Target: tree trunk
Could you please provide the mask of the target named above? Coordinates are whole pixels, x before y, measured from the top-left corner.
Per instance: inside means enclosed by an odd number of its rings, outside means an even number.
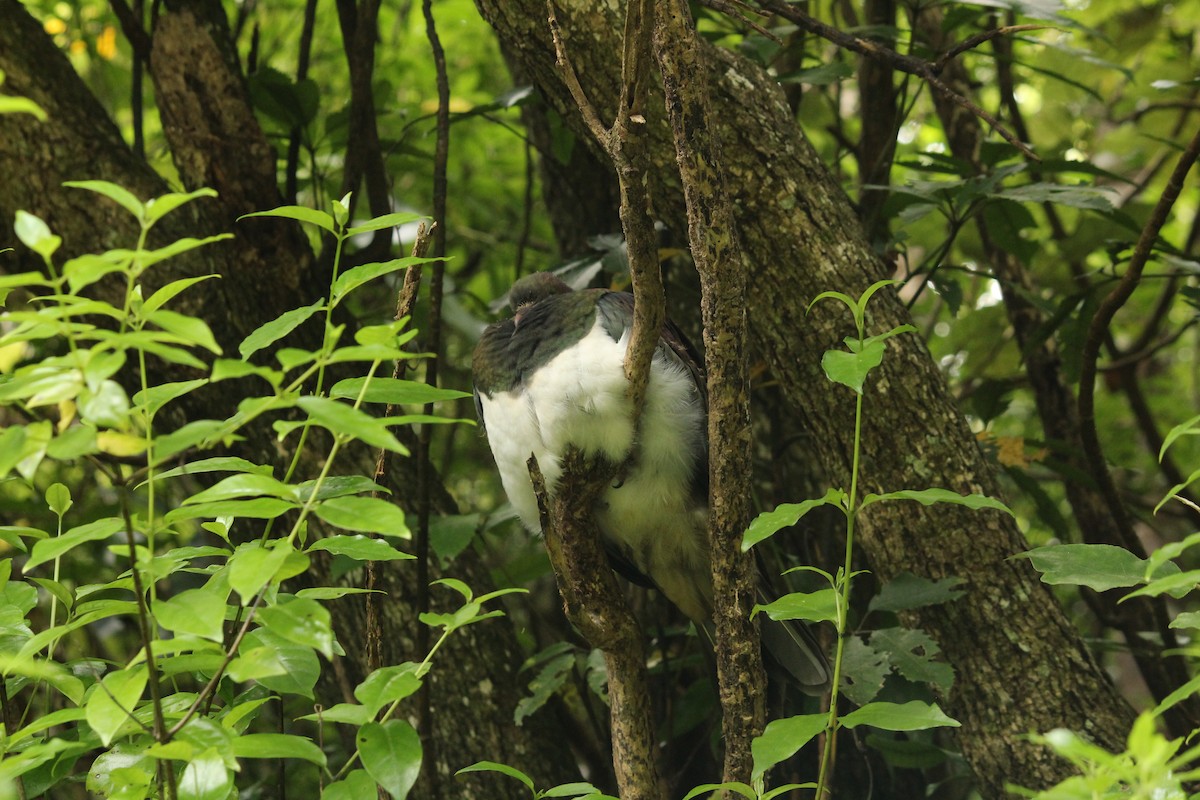
[[[1038,788],[1063,778],[1068,765],[1021,737],[1061,726],[1081,731],[1102,747],[1121,748],[1133,714],[1097,665],[1051,593],[1024,560],[1011,557],[1027,547],[1013,520],[996,512],[976,512],[956,507],[892,503],[873,506],[862,521],[861,542],[875,572],[883,581],[904,570],[933,579],[954,576],[964,579],[965,595],[955,602],[919,610],[911,620],[936,638],[957,676],[946,710],[961,722],[958,741],[986,797],[1002,797],[1006,781]],[[748,297],[752,339],[809,431],[814,455],[835,485],[848,485],[854,402],[852,392],[826,382],[819,367],[821,353],[854,329],[850,318],[829,305],[806,315],[806,306],[820,291],[835,289],[856,295],[888,272],[869,249],[850,203],[799,130],[777,85],[757,67],[729,52],[710,47],[705,60],[712,111],[724,155],[725,187],[737,200],[735,212],[752,270]],[[863,491],[935,487],[997,495],[999,486],[922,340],[908,335],[891,339],[884,364],[867,386]],[[477,5],[529,77],[583,140],[587,135],[570,96],[558,78],[541,0],[477,0]],[[622,8],[598,0],[573,4],[570,16],[560,14],[566,43],[586,93],[603,116],[616,106],[612,88],[618,86]],[[660,96],[646,111],[650,160],[658,166],[652,192],[656,212],[673,230],[685,230],[683,205]],[[906,310],[892,292],[877,294],[868,317],[871,334],[909,321]]]
[[[235,221],[240,214],[282,204],[275,182],[274,152],[255,121],[218,3],[191,3],[178,12],[163,12],[154,40],[152,69],[164,124],[182,178],[189,186],[216,185],[221,197],[199,201],[165,218],[157,227],[157,246],[182,237],[234,231],[238,239],[196,250],[158,266],[147,275],[155,285],[189,275],[218,274],[222,280],[202,282],[179,297],[178,311],[207,319],[226,353],[236,353],[237,343],[262,322],[320,297],[327,288],[311,279],[312,253],[295,224],[280,220]],[[0,0],[0,67],[8,76],[3,91],[35,100],[50,116],[45,124],[26,114],[0,116],[0,242],[16,244],[11,225],[18,208],[40,216],[64,241],[57,258],[133,245],[138,230],[130,214],[89,192],[62,187],[64,180],[104,179],[122,185],[144,200],[170,191],[163,180],[125,145],[117,128],[43,30],[17,0]],[[517,671],[521,658],[511,624],[495,620],[457,630],[435,661],[427,684],[431,692],[432,730],[422,732],[433,781],[421,781],[410,796],[425,798],[524,798],[528,794],[518,782],[488,773],[454,778],[453,771],[479,760],[502,761],[528,772],[541,787],[578,779],[563,736],[548,714],[536,715],[519,728],[513,725],[513,711],[524,690]],[[384,665],[425,656],[415,651],[417,584],[412,566],[381,567],[378,588],[386,593],[382,609]],[[363,604],[345,598],[328,604],[347,657],[328,669],[325,689],[341,686],[321,701],[330,706],[363,677]],[[225,385],[183,409],[184,420],[224,417],[241,395]],[[486,568],[470,548],[444,573],[463,580],[479,594],[493,589]],[[396,500],[410,512],[415,461],[393,458],[390,476]],[[264,464],[277,461],[275,435],[264,425],[240,454]],[[41,269],[40,259],[17,244],[15,252],[0,254],[0,270],[11,272]],[[439,484],[434,498],[435,512],[452,513],[454,503]],[[454,593],[433,588],[433,611],[446,611]],[[371,453],[360,453],[360,462],[370,475]],[[179,379],[159,369],[152,382]],[[328,575],[316,575],[314,581],[330,584]],[[434,563],[431,578],[443,575]]]

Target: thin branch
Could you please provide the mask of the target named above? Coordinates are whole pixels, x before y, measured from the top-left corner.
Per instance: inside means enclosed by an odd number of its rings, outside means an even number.
[[[1142,231],[1122,280],[1101,303],[1089,326],[1083,348],[1078,404],[1084,450],[1088,466],[1107,503],[1111,513],[1124,529],[1128,530],[1130,523],[1127,511],[1119,496],[1103,455],[1095,420],[1095,389],[1099,352],[1115,315],[1128,300],[1136,288],[1159,233],[1180,193],[1185,179],[1200,154],[1200,130],[1197,130],[1179,160]]]
[[[740,0],[699,0],[699,5],[737,19],[763,37],[782,45],[784,40],[749,17],[752,13],[761,17],[770,17],[769,13],[760,8],[756,8]]]
[[[1038,156],[1003,125],[996,117],[946,85],[938,76],[945,63],[941,60],[934,64],[899,53],[876,42],[847,34],[808,15],[798,6],[790,5],[782,0],[763,0],[763,8],[778,14],[808,31],[841,47],[888,64],[896,69],[919,77],[945,98],[986,122],[1003,138],[1031,160],[1040,161]]]
[[[547,551],[555,572],[566,615],[592,645],[603,651],[608,675],[613,763],[622,800],[660,800],[664,797],[658,746],[653,727],[651,698],[645,665],[644,636],[620,589],[601,546],[593,508],[619,467],[601,459],[588,459],[572,447],[564,454],[554,496],[550,497],[535,455],[526,462],[537,501]]]
[[[561,28],[555,13],[553,0],[547,0],[547,6],[549,26],[556,53],[556,65],[567,88],[580,111],[582,118],[594,137],[604,150],[608,152],[611,132],[601,120],[595,108],[591,103],[581,85],[572,63],[568,56],[562,36]]]
[[[940,73],[949,61],[964,53],[982,44],[998,37],[1003,37],[1015,33],[1029,31],[1049,29],[1058,29],[1053,26],[1034,24],[1026,24],[1022,25],[1009,25],[984,31],[969,37],[948,51],[939,56],[932,66],[935,72]]]

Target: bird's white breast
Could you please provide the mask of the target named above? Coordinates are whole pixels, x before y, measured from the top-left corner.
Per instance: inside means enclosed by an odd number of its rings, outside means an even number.
[[[704,407],[690,370],[661,351],[654,360],[640,429],[642,434],[632,469],[621,484],[607,491],[597,517],[601,532],[616,543],[678,605],[692,618],[707,615],[708,587],[695,587],[697,571],[708,574],[704,508],[692,500],[691,485],[695,470],[704,468]],[[540,531],[538,511],[526,464],[531,453],[535,455],[552,494],[561,473],[560,458],[571,444],[586,453],[599,453],[618,465],[626,461],[635,440],[623,363],[629,333],[616,342],[598,322],[587,335],[529,376],[515,390],[480,397],[489,440],[507,495],[527,528]]]

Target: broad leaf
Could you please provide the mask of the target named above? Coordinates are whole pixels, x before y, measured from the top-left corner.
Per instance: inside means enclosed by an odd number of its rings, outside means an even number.
[[[886,730],[899,731],[923,730],[938,727],[959,727],[960,723],[944,714],[937,704],[930,704],[920,701],[912,701],[902,704],[886,702],[872,702],[841,717],[841,726],[851,728],[866,725]]]
[[[753,740],[751,745],[753,765],[752,780],[759,780],[773,766],[789,758],[812,739],[825,730],[827,714],[807,714],[773,721],[768,724],[762,734]]]
[[[376,782],[398,800],[405,799],[419,775],[423,755],[419,736],[407,720],[393,719],[382,724],[370,723],[360,728],[356,740],[363,765]]]
[[[746,552],[757,543],[773,535],[783,528],[791,526],[810,511],[823,505],[833,505],[841,509],[841,504],[845,493],[837,489],[829,489],[822,498],[807,500],[800,503],[786,503],[778,505],[773,511],[761,513],[752,521],[742,540],[742,551]]]

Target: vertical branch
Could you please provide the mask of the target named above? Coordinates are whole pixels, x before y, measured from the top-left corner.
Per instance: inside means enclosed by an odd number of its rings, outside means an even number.
[[[537,500],[545,542],[563,600],[565,614],[592,645],[603,650],[608,675],[614,772],[622,800],[660,800],[665,797],[651,711],[652,705],[645,665],[644,639],[639,625],[630,611],[601,546],[594,518],[594,506],[617,471],[617,466],[598,459],[589,460],[572,448],[563,456],[563,472],[557,484],[554,497],[550,498],[536,458],[531,455],[527,465]]]
[[[315,17],[317,0],[306,0],[301,34],[300,38],[296,79],[297,83],[304,81],[307,77],[311,53],[315,22]],[[297,124],[289,133],[289,142],[285,170],[285,197],[288,203],[297,203],[299,158],[303,131]]]
[[[1095,421],[1094,396],[1099,352],[1114,316],[1128,300],[1137,286],[1158,235],[1181,191],[1185,178],[1200,155],[1200,130],[1197,130],[1179,160],[1140,235],[1125,273],[1118,284],[1102,302],[1090,324],[1083,348],[1078,407],[1083,444],[1089,470],[1100,488],[1113,516],[1128,526],[1128,514],[1118,494],[1103,456]]]
[[[619,591],[601,548],[593,517],[595,502],[621,466],[588,464],[573,450],[566,455],[554,497],[548,504],[536,461],[531,458],[530,471],[543,515],[542,525],[569,618],[605,656],[609,679],[611,728],[614,766],[622,799],[663,797],[657,744],[653,729],[642,633]],[[548,20],[556,55],[556,65],[590,132],[612,161],[618,177],[621,217],[633,282],[634,320],[624,363],[635,432],[639,429],[652,359],[665,321],[665,301],[657,257],[657,241],[649,213],[643,109],[651,58],[651,39],[654,9],[653,0],[631,0],[626,9],[621,86],[615,121],[611,128],[606,127],[583,90],[568,56],[552,0],[547,1]]]
[[[668,0],[660,5],[654,33],[654,50],[661,72],[687,211],[691,252],[701,279],[705,353],[709,402],[708,416],[710,499],[709,533],[713,563],[717,662],[725,748],[724,781],[749,783],[752,765],[750,741],[762,730],[765,720],[763,669],[756,622],[749,617],[756,590],[752,561],[741,552],[741,538],[751,516],[748,477],[751,473],[752,432],[750,427],[746,305],[747,272],[728,195],[723,191],[719,142],[711,132],[709,101],[703,85],[691,78],[704,71],[693,22],[686,0]]]

